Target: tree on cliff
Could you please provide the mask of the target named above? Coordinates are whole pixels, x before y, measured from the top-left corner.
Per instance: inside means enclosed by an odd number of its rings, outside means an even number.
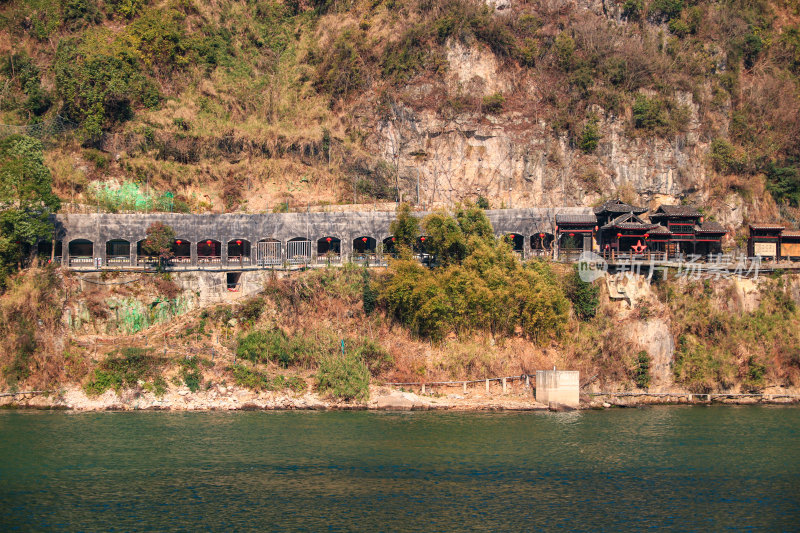
[[[154,222],[146,229],[147,236],[145,240],[142,244],[142,249],[145,254],[159,257],[158,269],[162,270],[166,262],[174,256],[173,247],[175,240],[175,232],[171,227],[161,222]]]
[[[395,240],[395,244],[401,255],[410,255],[413,248],[419,235],[419,220],[412,214],[411,207],[408,203],[401,203],[397,209],[397,217],[390,225],[390,230]]]
[[[12,135],[0,141],[0,287],[4,287],[7,276],[22,263],[25,256],[30,253],[37,241],[44,239],[51,240],[54,228],[49,216],[60,208],[60,201],[52,190],[52,178],[49,170],[44,164],[42,143],[28,136]]]

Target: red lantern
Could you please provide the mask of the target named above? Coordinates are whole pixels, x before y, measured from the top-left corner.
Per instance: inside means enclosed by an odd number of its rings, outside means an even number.
[[[331,237],[327,237],[326,240],[327,243],[329,243],[333,240],[332,239]]]
[[[212,241],[211,240],[207,240],[206,243],[209,247],[210,246],[212,245]]]
[[[364,237],[360,240],[363,240],[361,241],[365,243],[369,240],[368,239],[367,237]]]
[[[595,226],[594,229],[595,233],[596,232],[599,230],[598,226]]]
[[[539,236],[542,240],[545,236],[545,234],[544,233],[540,233]]]
[[[621,233],[617,233],[617,238],[621,238],[622,236],[622,234]]]
[[[644,236],[645,239],[648,239],[649,237],[649,233],[645,233]]]
[[[181,245],[182,243],[182,241],[181,240],[177,240],[175,241],[177,245]],[[147,242],[149,243],[149,239]]]
[[[569,232],[569,237],[574,237],[575,235],[575,234],[571,232],[570,234]]]
[[[242,242],[241,240],[237,240],[235,241],[238,246],[241,246]]]
[[[701,225],[704,221],[704,217],[700,217],[699,222],[700,220]]]
[[[392,242],[395,242],[395,238],[394,235],[391,239]]]
[[[421,242],[425,242],[426,238],[426,236],[425,238],[424,236],[420,238]]]

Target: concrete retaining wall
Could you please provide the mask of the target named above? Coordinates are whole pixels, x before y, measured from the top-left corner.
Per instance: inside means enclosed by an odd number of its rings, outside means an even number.
[[[540,403],[547,404],[553,402],[573,407],[579,407],[579,371],[571,371],[545,370],[547,371],[536,371],[536,401]]]

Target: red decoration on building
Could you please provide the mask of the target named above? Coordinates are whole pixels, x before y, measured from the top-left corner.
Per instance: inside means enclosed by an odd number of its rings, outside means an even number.
[[[621,238],[622,236],[622,234],[621,233],[617,233],[617,238]]]
[[[182,243],[182,241],[181,240],[177,240],[175,241],[177,245],[181,245]],[[149,239],[147,242],[149,243]]]
[[[333,240],[332,239],[331,237],[327,237],[326,240],[327,243],[329,243]]]
[[[366,243],[368,240],[368,238],[367,237],[363,237],[362,240],[362,242]]]
[[[544,233],[540,233],[539,236],[542,240],[545,236],[545,234]]]
[[[569,237],[574,237],[575,235],[575,234],[571,232],[570,234],[569,232]]]
[[[237,245],[241,246],[242,242],[241,240],[237,240],[235,241]]]
[[[391,239],[392,242],[395,242],[395,238],[394,235]]]
[[[421,242],[424,242],[426,239],[426,237],[422,237],[420,238]]]
[[[209,247],[210,246],[212,245],[212,241],[211,240],[207,240],[206,243]]]
[[[645,233],[644,236],[645,239],[648,239],[650,235],[648,234],[650,233]]]

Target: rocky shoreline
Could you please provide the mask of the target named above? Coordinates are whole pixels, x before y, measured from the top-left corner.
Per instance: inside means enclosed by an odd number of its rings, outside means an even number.
[[[186,388],[171,389],[159,397],[148,391],[131,389],[115,392],[110,390],[96,397],[87,396],[81,387],[72,385],[53,392],[36,394],[20,393],[0,397],[0,409],[45,409],[80,411],[120,411],[143,410],[192,411],[243,410],[408,410],[503,411],[566,411],[574,408],[559,404],[546,405],[535,401],[531,394],[488,395],[484,394],[432,394],[424,395],[377,386],[371,387],[370,398],[367,402],[345,401],[322,397],[312,392],[293,394],[285,392],[255,392],[245,388],[217,386],[208,390],[193,392]],[[766,404],[783,405],[800,403],[800,396],[785,393],[759,396],[734,396],[714,398],[704,394],[663,396],[598,394],[590,396],[582,395],[579,409],[601,409],[617,407],[635,407],[670,404],[689,405],[728,404],[739,405]]]

